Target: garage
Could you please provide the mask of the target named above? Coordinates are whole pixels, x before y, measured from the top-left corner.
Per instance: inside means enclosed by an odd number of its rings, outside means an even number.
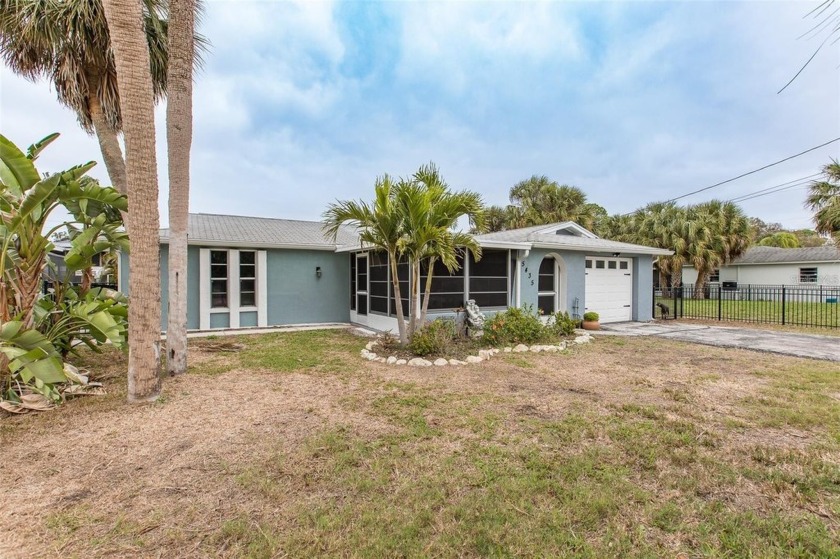
[[[633,284],[631,259],[590,256],[586,257],[585,299],[586,311],[593,311],[599,313],[601,323],[628,321],[632,320]]]

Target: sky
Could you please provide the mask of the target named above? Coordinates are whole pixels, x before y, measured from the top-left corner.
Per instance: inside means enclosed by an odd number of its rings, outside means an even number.
[[[561,184],[575,185],[611,213],[626,213],[649,202],[673,198],[757,168],[840,136],[840,44],[826,45],[790,87],[778,94],[823,40],[799,37],[815,24],[803,16],[820,2],[467,2],[297,2],[208,0],[199,30],[211,43],[195,82],[191,211],[318,220],[328,203],[337,199],[372,199],[375,178],[385,173],[404,177],[432,160],[453,188],[477,190],[488,204],[507,204],[510,186],[533,175],[545,175]],[[49,83],[26,81],[0,68],[0,132],[22,147],[58,130],[62,135],[38,160],[40,171],[56,171],[90,159],[101,163],[90,173],[108,183],[97,142],[78,127],[74,114],[59,104]],[[680,200],[687,203],[733,198],[816,173],[840,153],[840,141],[733,183]],[[812,227],[810,212],[803,208],[805,187],[742,202],[747,214],[792,228]],[[161,222],[168,223],[164,105],[156,113]]]

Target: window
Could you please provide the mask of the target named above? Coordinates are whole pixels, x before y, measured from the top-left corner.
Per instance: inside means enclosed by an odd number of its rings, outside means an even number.
[[[715,283],[720,282],[720,273],[719,269],[715,269],[710,275],[709,278],[709,282],[711,283]]]
[[[610,260],[612,261],[608,261],[608,269],[617,269],[617,263],[618,262]]]
[[[619,268],[622,270],[627,270],[628,268],[628,262],[626,261],[620,261],[619,264]]]
[[[799,279],[800,283],[817,283],[818,279],[818,268],[799,268]]]
[[[547,257],[542,260],[539,268],[538,285],[538,308],[545,316],[554,313],[556,308],[556,263],[554,257]]]
[[[372,312],[384,314],[388,314],[388,302],[389,294],[388,283],[389,279],[387,254],[383,252],[372,252],[369,257],[369,273],[370,277],[369,284],[370,310]]]
[[[481,260],[476,262],[471,253],[469,259],[469,298],[475,300],[480,307],[506,307],[508,300],[508,269],[509,259],[507,250],[496,250],[488,249],[483,251]]]
[[[240,306],[245,307],[251,307],[256,306],[256,253],[253,251],[239,251],[240,267]]]
[[[596,269],[604,269],[605,267],[605,261],[603,260],[596,260]]]
[[[357,266],[356,258],[356,254],[352,253],[350,256],[350,310],[356,310],[356,264]]]
[[[457,256],[458,269],[451,273],[440,261],[436,261],[434,266],[429,304],[429,310],[449,310],[461,307],[464,303],[464,283],[463,256]],[[421,263],[421,296],[425,297],[425,287],[428,271],[428,261]]]
[[[359,255],[357,258],[357,268],[356,275],[357,279],[356,283],[357,289],[357,313],[363,315],[367,315],[368,304],[367,301],[367,287],[368,283],[367,264],[368,259],[366,255]]]
[[[592,260],[587,259],[585,263],[585,268],[590,269],[593,267],[593,263]]]
[[[228,251],[220,250],[212,250],[210,253],[211,271],[210,269],[211,285],[211,308],[224,308],[228,307]]]

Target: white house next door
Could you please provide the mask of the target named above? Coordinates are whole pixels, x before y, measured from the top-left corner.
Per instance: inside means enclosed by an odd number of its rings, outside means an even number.
[[[598,313],[602,323],[632,321],[633,288],[632,269],[632,260],[627,258],[618,258],[590,256],[586,258],[585,298],[585,311],[593,311]]]

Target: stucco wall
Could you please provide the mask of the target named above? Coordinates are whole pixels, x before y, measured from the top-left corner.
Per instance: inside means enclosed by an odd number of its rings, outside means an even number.
[[[541,262],[547,255],[555,255],[562,258],[561,268],[565,268],[564,272],[561,272],[561,281],[565,283],[565,301],[558,305],[560,309],[567,311],[572,315],[576,297],[577,299],[578,314],[582,315],[585,304],[584,298],[585,288],[585,254],[578,252],[569,252],[540,249],[532,249],[529,254],[524,260],[525,266],[520,269],[521,287],[521,305],[530,304],[536,309],[538,301],[538,275]]]
[[[651,256],[644,255],[633,258],[633,301],[632,318],[636,321],[649,321],[653,318],[652,313],[653,298],[652,277],[651,269],[652,271],[653,262]]]
[[[269,250],[267,256],[268,314],[268,325],[278,325],[302,323],[349,322],[349,253],[340,254],[324,251],[282,250]],[[321,267],[322,273],[321,279],[316,277],[316,267]]]

